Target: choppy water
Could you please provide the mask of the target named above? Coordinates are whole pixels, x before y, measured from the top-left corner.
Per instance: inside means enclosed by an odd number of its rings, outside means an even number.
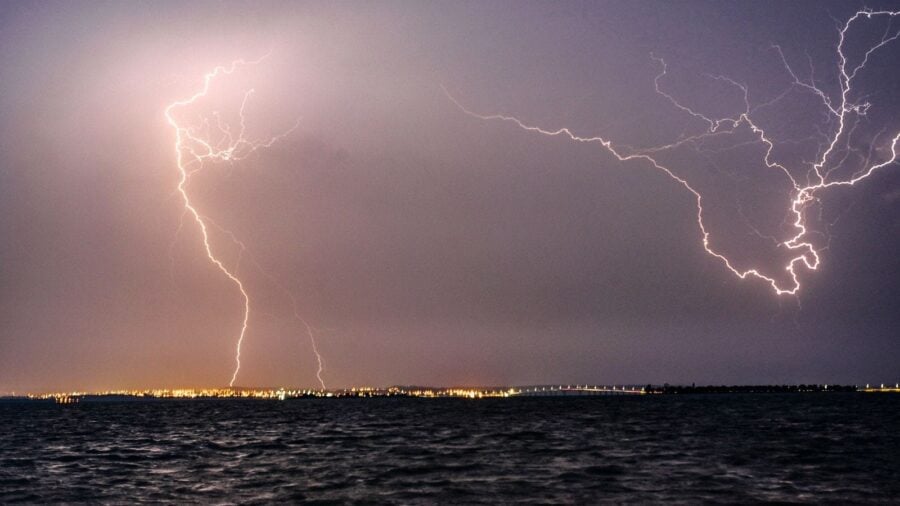
[[[489,400],[407,399],[259,401],[172,401],[67,405],[0,405],[0,502],[281,502],[492,503],[535,502],[595,503],[700,502],[750,503],[765,501],[847,504],[865,502],[900,503],[900,396],[857,394],[656,396],[587,398],[522,398]]]

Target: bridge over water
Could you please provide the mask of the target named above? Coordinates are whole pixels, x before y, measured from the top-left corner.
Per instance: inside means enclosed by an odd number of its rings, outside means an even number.
[[[641,395],[645,393],[643,387],[631,386],[587,385],[531,385],[533,386],[514,387],[509,390],[509,396],[588,396],[611,395]]]

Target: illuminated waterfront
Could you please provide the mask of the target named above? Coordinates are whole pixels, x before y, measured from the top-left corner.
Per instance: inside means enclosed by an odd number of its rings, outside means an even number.
[[[53,392],[26,395],[29,400],[55,400],[60,403],[73,403],[85,398],[104,398],[108,399],[123,398],[150,399],[243,399],[280,400],[310,398],[361,398],[384,397],[447,398],[465,398],[469,399],[494,398],[535,395],[574,395],[639,394],[645,393],[643,387],[628,386],[574,385],[547,385],[541,386],[506,387],[440,387],[394,386],[382,388],[370,387],[356,387],[332,390],[284,388],[195,388],[160,389],[126,389],[120,390]]]
[[[218,399],[283,400],[313,398],[374,398],[387,397],[479,399],[521,397],[668,394],[748,394],[771,393],[900,393],[900,384],[875,386],[868,384],[864,386],[815,384],[805,385],[685,386],[657,386],[568,384],[570,385],[543,385],[500,387],[422,387],[418,386],[358,387],[331,390],[291,388],[187,388],[165,389],[131,389],[96,391],[49,392],[20,396],[0,396],[0,399],[16,398],[40,401],[54,401],[59,404],[75,404],[83,400],[152,399]]]

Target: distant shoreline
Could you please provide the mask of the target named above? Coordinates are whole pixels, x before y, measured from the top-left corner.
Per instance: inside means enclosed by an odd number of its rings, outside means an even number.
[[[740,394],[861,393],[900,393],[900,385],[872,386],[810,384],[788,385],[648,385],[643,386],[559,385],[545,385],[514,387],[434,387],[396,386],[384,388],[358,388],[326,390],[271,388],[170,389],[112,391],[104,392],[65,392],[0,396],[0,404],[27,403],[77,404],[83,402],[126,402],[180,400],[284,400],[326,398],[342,399],[355,398],[458,398],[467,399],[529,397],[572,397],[605,396]]]

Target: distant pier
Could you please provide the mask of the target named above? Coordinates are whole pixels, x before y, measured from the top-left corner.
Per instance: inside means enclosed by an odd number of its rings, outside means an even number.
[[[643,387],[629,386],[580,385],[535,385],[537,386],[516,387],[509,389],[510,396],[534,397],[563,396],[599,396],[622,395],[641,395],[646,393]]]

